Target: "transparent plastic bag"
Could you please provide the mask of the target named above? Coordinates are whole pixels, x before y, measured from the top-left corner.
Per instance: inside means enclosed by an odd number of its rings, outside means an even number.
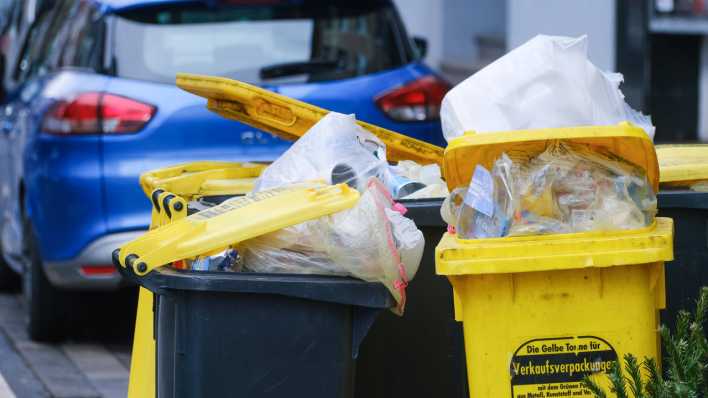
[[[398,309],[401,313],[405,305],[405,288],[417,271],[422,257],[425,239],[412,220],[403,217],[384,185],[377,178],[371,178],[356,206],[351,209],[293,226],[240,243],[237,248],[243,259],[245,269],[252,272],[314,274],[350,276],[373,282],[381,282],[389,289],[398,303]]]
[[[535,217],[544,217],[560,221],[566,226],[557,232],[567,232],[569,226],[571,232],[603,230],[637,229],[652,224],[656,211],[656,196],[645,174],[641,169],[601,148],[593,148],[583,145],[556,142],[551,142],[545,151],[530,160],[519,172],[517,188],[520,199],[520,211]]]
[[[656,196],[644,172],[634,165],[600,148],[558,142],[554,141],[547,146],[546,150],[535,156],[513,162],[505,153],[496,161],[490,177],[491,188],[480,189],[476,171],[469,186],[455,189],[442,205],[441,212],[444,220],[455,227],[460,237],[465,239],[607,230],[638,229],[649,225],[653,222],[657,209]],[[480,201],[480,192],[486,195],[486,199]],[[492,213],[484,207],[493,208]]]
[[[334,112],[330,112],[313,126],[280,157],[265,169],[255,183],[254,192],[305,181],[322,181],[329,184],[346,183],[361,192],[365,190],[369,177],[382,175],[388,166],[385,154],[385,145],[375,136],[358,125],[353,115],[346,115]]]
[[[394,195],[395,198],[400,199],[442,198],[447,196],[449,192],[446,184],[442,178],[440,167],[436,164],[421,165],[413,161],[406,160],[398,162],[397,165],[390,168],[391,172],[404,177],[417,183],[422,184],[422,187],[412,192],[402,195]]]
[[[513,162],[504,154],[495,164],[491,173],[479,164],[475,170],[469,187],[455,189],[444,202],[441,211],[442,218],[451,225],[455,225],[458,235],[465,239],[490,238],[506,236],[510,228],[515,206],[515,197],[512,175]]]

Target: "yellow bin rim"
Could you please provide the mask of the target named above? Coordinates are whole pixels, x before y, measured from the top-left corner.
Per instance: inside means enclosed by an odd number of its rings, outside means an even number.
[[[436,270],[439,275],[472,275],[517,273],[562,270],[596,267],[600,268],[625,265],[644,264],[659,261],[669,261],[673,259],[673,221],[669,218],[657,217],[652,225],[641,229],[612,231],[598,231],[562,234],[556,234],[480,239],[459,239],[455,234],[445,234],[436,249]]]

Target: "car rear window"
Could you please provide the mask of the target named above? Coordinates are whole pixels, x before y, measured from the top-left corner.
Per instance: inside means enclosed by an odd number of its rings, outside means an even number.
[[[289,1],[253,1],[256,5],[243,4],[249,2],[232,0],[225,2],[183,3],[139,8],[119,13],[116,19],[114,34],[115,69],[118,76],[173,84],[176,72],[186,72],[226,76],[253,83],[278,83],[323,81],[343,79],[395,68],[410,62],[413,58],[412,51],[395,9],[388,1],[363,1],[351,2],[293,0]]]

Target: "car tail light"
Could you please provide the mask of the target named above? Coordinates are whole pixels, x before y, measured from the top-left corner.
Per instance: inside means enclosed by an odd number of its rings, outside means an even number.
[[[42,126],[43,131],[53,134],[97,134],[132,133],[141,130],[154,115],[156,108],[151,105],[117,95],[95,92],[87,92],[67,100],[61,100],[54,104],[45,116]]]
[[[80,268],[83,275],[88,277],[101,276],[107,276],[112,275],[117,272],[113,265],[85,265]]]
[[[409,122],[414,121],[429,121],[439,119],[440,109],[440,105],[444,96],[450,88],[449,84],[443,80],[435,76],[429,75],[392,90],[383,94],[376,98],[376,102],[383,112],[391,118],[397,121]]]

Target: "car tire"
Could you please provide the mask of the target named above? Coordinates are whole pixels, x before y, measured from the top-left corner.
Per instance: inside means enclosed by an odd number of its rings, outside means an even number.
[[[9,266],[2,258],[2,253],[0,253],[0,291],[17,291],[21,285],[20,280],[21,282],[20,276],[13,270]]]
[[[27,315],[27,330],[30,338],[35,341],[42,342],[55,342],[61,340],[65,337],[70,315],[69,311],[70,306],[68,293],[61,291],[52,285],[44,271],[40,254],[34,235],[29,224],[25,223],[26,254],[28,261],[23,277],[23,295],[25,300]]]

